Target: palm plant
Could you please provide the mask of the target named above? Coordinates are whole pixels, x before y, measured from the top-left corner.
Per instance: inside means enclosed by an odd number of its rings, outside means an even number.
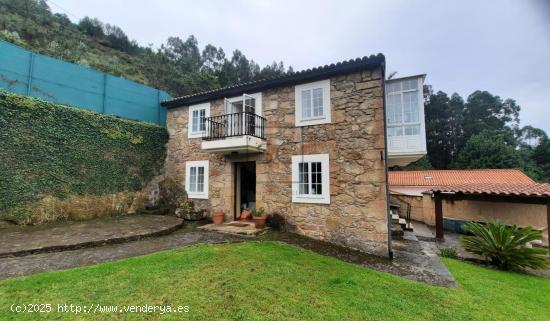
[[[465,229],[474,236],[461,237],[461,241],[466,251],[485,257],[489,263],[501,269],[506,269],[531,268],[535,269],[548,268],[550,262],[547,257],[547,250],[540,248],[535,248],[527,247],[527,243],[541,239],[543,233],[530,227],[520,228],[515,225],[511,226],[496,222],[491,222],[486,224],[482,224],[474,222],[470,222],[465,225]]]

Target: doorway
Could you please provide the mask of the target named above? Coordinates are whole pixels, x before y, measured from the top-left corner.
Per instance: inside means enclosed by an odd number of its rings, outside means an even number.
[[[235,205],[234,212],[234,218],[236,221],[243,209],[248,209],[251,211],[255,209],[256,203],[256,163],[253,161],[249,162],[235,162],[234,168],[235,178],[234,205]]]

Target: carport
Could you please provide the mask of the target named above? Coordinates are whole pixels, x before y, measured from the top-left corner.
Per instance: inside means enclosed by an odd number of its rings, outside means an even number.
[[[457,201],[464,200],[498,202],[546,205],[547,219],[547,232],[550,241],[550,184],[542,183],[534,183],[532,184],[462,184],[450,186],[437,186],[430,189],[435,202],[435,214],[436,238],[440,240],[444,240],[443,216],[444,218],[443,207],[443,200]]]

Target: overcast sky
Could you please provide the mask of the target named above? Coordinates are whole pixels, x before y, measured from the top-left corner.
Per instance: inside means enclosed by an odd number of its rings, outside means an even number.
[[[153,44],[157,47],[170,36],[178,36],[184,39],[191,34],[196,36],[201,48],[208,43],[222,47],[228,56],[235,49],[240,49],[246,56],[262,65],[281,60],[299,70],[381,52],[387,57],[387,72],[397,71],[400,76],[423,73],[427,74],[426,82],[435,89],[450,93],[457,92],[465,98],[476,89],[486,90],[503,98],[515,98],[522,108],[520,115],[522,125],[528,124],[545,129],[550,135],[550,0],[446,1],[344,1],[310,1],[290,0],[256,1],[234,0],[229,1],[125,0],[96,0],[92,1],[56,0],[48,2],[54,12],[69,12],[70,19],[77,20],[87,15],[121,27],[130,36],[142,45]]]

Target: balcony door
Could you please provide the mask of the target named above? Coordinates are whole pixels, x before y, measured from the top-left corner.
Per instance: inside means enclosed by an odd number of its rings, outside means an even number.
[[[256,98],[246,94],[241,96],[229,99],[225,99],[225,113],[228,117],[226,123],[226,136],[252,135],[256,136],[256,127],[254,115],[257,113],[256,106]]]

